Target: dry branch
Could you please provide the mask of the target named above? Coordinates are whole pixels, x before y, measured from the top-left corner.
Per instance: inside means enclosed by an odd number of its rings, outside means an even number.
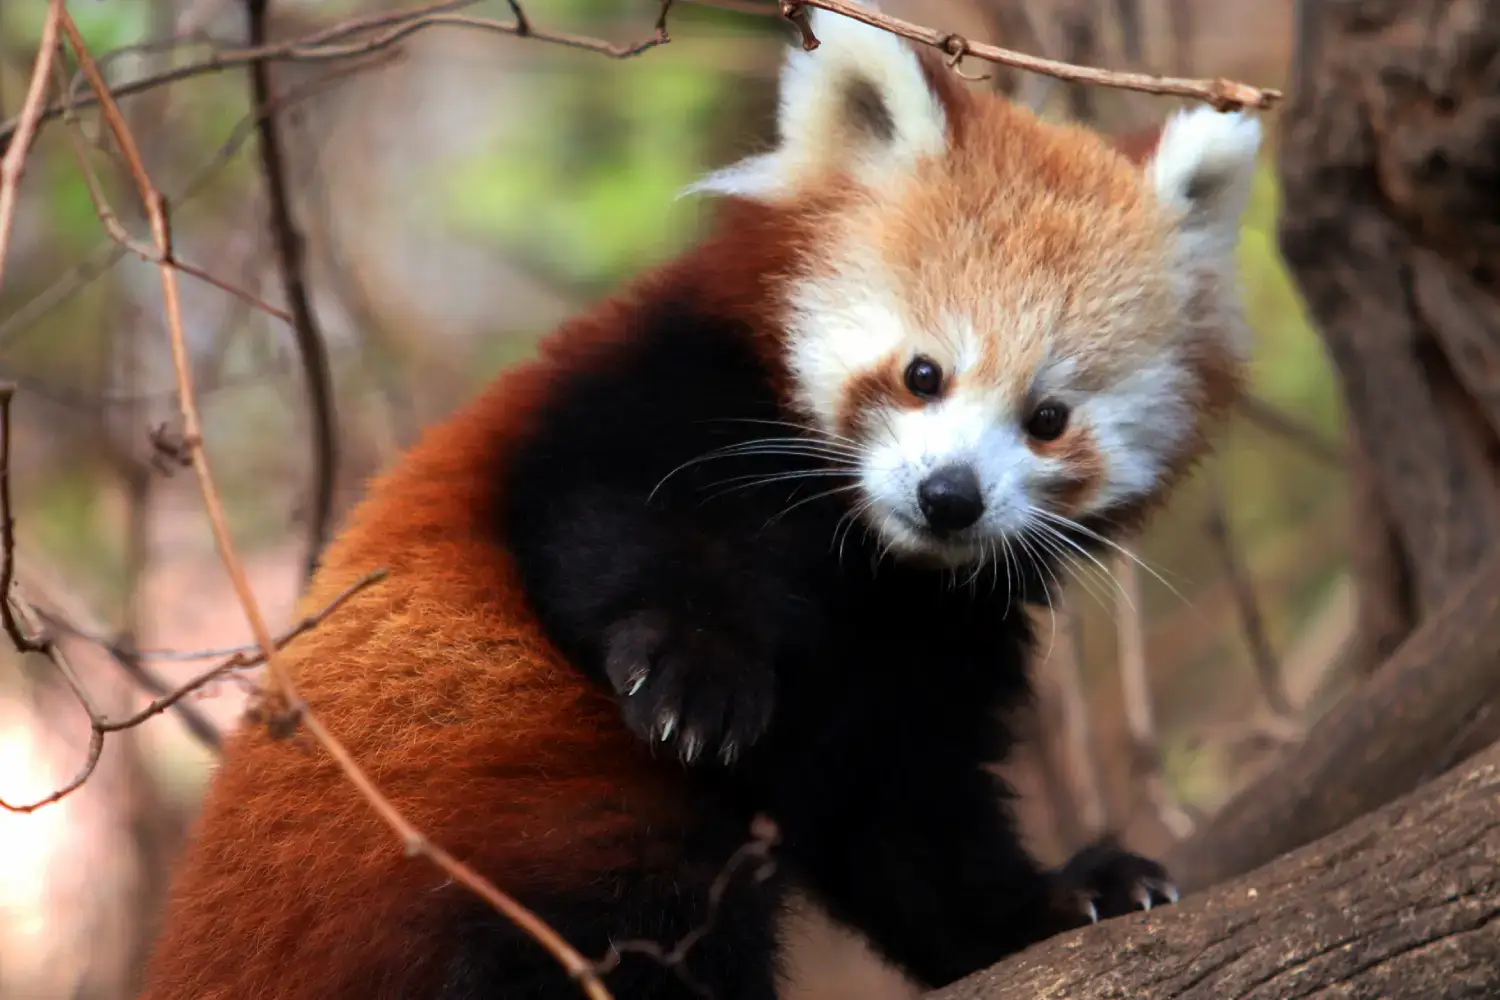
[[[24,172],[26,159],[37,130],[46,113],[43,108],[50,71],[58,46],[58,32],[63,0],[52,0],[43,25],[38,53],[35,61],[27,96],[21,112],[5,141],[9,143],[0,162],[0,287],[3,287],[4,271],[20,181]],[[14,135],[14,142],[9,142],[10,135]]]
[[[276,259],[290,313],[294,338],[303,366],[313,427],[312,440],[313,493],[309,521],[309,542],[304,577],[312,578],[331,529],[338,455],[332,379],[327,348],[312,307],[304,265],[305,239],[294,220],[286,178],[282,139],[275,115],[267,111],[257,114],[261,165],[269,207],[269,224],[276,248]],[[253,110],[268,109],[273,105],[270,63],[257,59],[249,64]],[[268,36],[269,0],[247,0],[250,47],[264,48]]]
[[[1109,87],[1159,95],[1181,97],[1203,101],[1222,111],[1246,108],[1269,109],[1282,97],[1280,90],[1254,87],[1225,79],[1199,80],[1106,70],[1028,55],[984,43],[968,41],[960,36],[919,25],[843,0],[785,0],[782,5],[789,17],[800,7],[818,7],[861,21],[907,39],[941,50],[954,57],[962,55],[1001,65],[1048,76],[1067,82]],[[816,48],[816,40],[804,31],[804,47]]]
[[[1239,615],[1241,628],[1262,692],[1271,711],[1282,718],[1291,718],[1295,711],[1284,684],[1280,667],[1270,641],[1250,573],[1234,540],[1228,520],[1227,504],[1221,481],[1217,475],[1211,473],[1208,484],[1209,502],[1206,529],[1220,557]]]
[[[1194,819],[1175,801],[1166,780],[1149,683],[1143,598],[1136,562],[1116,553],[1111,568],[1120,590],[1116,609],[1119,667],[1123,701],[1131,747],[1131,771],[1144,797],[1165,829],[1176,839],[1190,835],[1194,828]]]
[[[1252,394],[1245,394],[1240,398],[1239,409],[1246,420],[1263,431],[1281,438],[1297,446],[1310,455],[1335,468],[1345,465],[1345,457],[1338,446],[1330,442],[1317,432],[1289,416],[1271,404]]]
[[[54,616],[61,629],[98,642],[116,658],[132,677],[162,688],[160,696],[131,715],[118,719],[104,718],[51,630],[43,624],[47,617],[22,596],[15,583],[19,561],[16,551],[10,475],[10,408],[14,392],[12,386],[0,385],[0,622],[17,652],[42,654],[50,659],[89,719],[90,733],[85,759],[72,779],[41,799],[28,803],[13,803],[0,799],[0,809],[26,814],[56,802],[73,793],[90,778],[98,766],[107,734],[129,730],[168,710],[184,708],[184,700],[237,669],[264,663],[264,652],[238,652],[181,685],[169,689],[143,668],[133,653],[103,639],[99,639]],[[360,579],[318,612],[305,618],[275,642],[277,649],[322,621],[355,593],[385,577],[382,570]],[[209,725],[202,719],[195,725],[191,713],[186,714],[191,729]],[[210,729],[214,738],[204,742],[217,746],[217,731]]]
[[[132,681],[155,699],[166,698],[179,688],[161,677],[147,663],[128,636],[110,637],[91,609],[75,595],[57,583],[54,574],[42,571],[33,561],[30,565],[20,552],[12,552],[9,557],[15,561],[15,575],[19,586],[43,624],[52,633],[91,642],[105,650]],[[221,737],[218,727],[200,711],[190,699],[178,698],[169,705],[190,735],[206,748],[216,753],[221,750]],[[0,470],[0,476],[7,475],[6,470]]]
[[[1305,739],[1272,768],[1240,792],[1169,859],[1169,865],[1185,889],[1192,890],[1238,875],[1284,852],[1332,832],[1366,812],[1413,789],[1429,776],[1435,763],[1451,756],[1454,737],[1470,724],[1474,708],[1500,696],[1500,558],[1491,558],[1435,613],[1429,616],[1383,666],[1310,728]]]
[[[442,25],[516,36],[620,59],[635,57],[670,40],[665,24],[666,4],[661,9],[653,34],[636,42],[625,44],[536,28],[518,2],[511,3],[516,19],[506,21],[455,14],[450,11],[478,0],[449,1],[404,11],[349,19],[299,38],[275,44],[214,50],[208,58],[142,77],[110,91],[115,100],[183,80],[245,66],[276,61],[323,61],[347,59],[382,51],[423,30]],[[1244,108],[1270,109],[1282,96],[1280,91],[1218,78],[1202,80],[1098,69],[1029,55],[926,27],[840,0],[800,0],[782,5],[784,16],[797,23],[802,7],[819,7],[868,23],[897,35],[940,50],[956,60],[963,56],[1075,83],[1201,100],[1223,111]],[[0,148],[6,147],[22,125],[19,118],[0,125]],[[60,117],[64,106],[61,102],[40,109],[39,123]],[[816,37],[804,28],[803,41],[807,48],[817,47]],[[79,99],[79,108],[98,104],[98,95]],[[724,3],[729,9],[746,10],[740,4]],[[768,15],[777,9],[767,4]]]
[[[937,994],[929,1000],[1134,1000],[1290,1000],[1312,996],[1381,998],[1385,1000],[1472,1000],[1500,995],[1500,748],[1499,744],[1460,769],[1340,831],[1245,876],[1171,906],[1116,919],[1049,940]]]
[[[253,293],[200,268],[179,259],[163,260],[154,250],[131,237],[106,197],[101,183],[90,162],[85,138],[75,108],[69,104],[63,111],[63,121],[74,149],[75,157],[97,216],[109,237],[122,249],[131,252],[147,262],[158,264],[167,263],[181,271],[222,290],[255,309],[285,322],[291,322],[291,315],[266,302]]]

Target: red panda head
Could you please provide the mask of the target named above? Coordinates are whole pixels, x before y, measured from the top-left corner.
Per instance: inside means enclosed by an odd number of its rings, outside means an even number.
[[[809,239],[785,291],[785,356],[793,405],[824,435],[836,435],[856,463],[864,514],[893,549],[963,564],[993,554],[996,541],[1074,521],[1115,524],[1146,507],[1204,449],[1204,432],[1237,392],[1249,344],[1236,289],[1235,252],[1261,136],[1255,118],[1198,108],[1171,118],[1147,162],[1139,165],[1091,130],[1045,122],[996,95],[966,89],[936,60],[882,30],[817,8],[809,13],[819,48],[791,51],[782,71],[777,148],[706,177],[693,187],[808,213]]]

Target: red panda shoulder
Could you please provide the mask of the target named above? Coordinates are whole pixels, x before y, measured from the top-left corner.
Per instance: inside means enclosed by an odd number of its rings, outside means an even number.
[[[621,724],[613,700],[565,663],[536,623],[493,516],[505,462],[559,379],[621,334],[606,310],[555,339],[541,358],[514,369],[458,414],[435,428],[372,488],[326,556],[297,613],[314,614],[371,571],[386,569],[385,578],[362,589],[279,655],[311,709],[415,827],[474,869],[521,895],[557,890],[670,849],[644,842],[651,836],[668,837],[685,806],[677,786]],[[266,995],[291,1000],[357,995],[359,982],[410,983],[437,973],[423,964],[443,961],[439,938],[458,889],[422,859],[412,859],[326,753],[304,734],[276,741],[260,726],[246,726],[231,739],[175,877],[143,1000],[212,1000]]]

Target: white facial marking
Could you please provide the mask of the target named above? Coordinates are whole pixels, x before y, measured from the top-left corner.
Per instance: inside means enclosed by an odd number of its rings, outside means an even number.
[[[1130,369],[1112,385],[1090,395],[1075,409],[1075,417],[1090,429],[1105,466],[1100,488],[1088,497],[1081,514],[1092,513],[1151,494],[1173,457],[1179,453],[1196,418],[1185,397],[1187,375],[1180,361],[1165,352]]]
[[[918,409],[892,409],[874,423],[880,428],[862,469],[863,486],[873,504],[872,517],[889,525],[888,535],[898,547],[935,552],[959,563],[974,557],[982,540],[1011,535],[1022,528],[1027,518],[1028,495],[1037,477],[1048,475],[1050,460],[1037,456],[1027,446],[1005,401],[984,393],[960,393]],[[923,533],[925,518],[918,501],[920,484],[934,472],[954,464],[970,467],[979,479],[985,509],[976,523],[944,544]]]
[[[788,336],[790,363],[800,402],[830,430],[836,425],[850,380],[887,359],[912,336],[896,305],[895,293],[878,268],[854,258],[837,274],[801,283],[792,293]]]

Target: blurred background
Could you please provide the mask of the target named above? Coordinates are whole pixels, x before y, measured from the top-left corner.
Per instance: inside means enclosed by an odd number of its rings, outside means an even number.
[[[776,65],[792,32],[769,5],[740,0],[730,9],[683,2],[671,12],[671,43],[625,61],[480,30],[436,26],[366,56],[276,63],[274,77],[294,213],[305,234],[308,287],[332,368],[338,451],[332,474],[335,519],[356,502],[367,478],[569,313],[696,239],[704,206],[674,193],[702,172],[761,147],[770,135]],[[1035,748],[1014,765],[1027,832],[1052,861],[1101,823],[1119,827],[1139,850],[1158,851],[1229,795],[1295,726],[1285,717],[1338,693],[1351,632],[1340,402],[1328,363],[1275,251],[1274,122],[1242,245],[1242,276],[1257,341],[1253,412],[1235,419],[1220,448],[1132,548],[1150,570],[1081,577],[1051,628]],[[10,464],[20,578],[103,715],[124,716],[251,638],[212,544],[194,478],[158,446],[180,432],[158,271],[108,238],[78,162],[78,141],[120,223],[140,240],[150,237],[129,179],[91,110],[43,129],[23,184],[0,305],[0,377],[14,382]],[[80,789],[32,813],[0,812],[0,999],[129,997],[175,856],[215,760],[214,744],[238,722],[253,671],[220,680],[176,709],[107,739],[96,771]],[[318,478],[305,372],[288,324],[210,283],[183,276],[183,304],[209,448],[254,587],[277,630],[286,627],[303,576]],[[1109,66],[1284,86],[1292,47],[1290,0],[1235,5],[1211,0],[885,0],[887,12],[949,32]],[[245,72],[231,69],[152,89],[121,102],[155,182],[170,198],[179,258],[283,309]],[[67,784],[87,757],[89,720],[49,659],[0,652],[0,799],[25,804]],[[116,86],[245,44],[245,15],[239,0],[100,0],[69,5]],[[1174,106],[1163,97],[1061,87],[995,72],[971,87],[1008,87],[1049,116],[1081,116],[1112,132],[1158,123]],[[650,37],[657,10],[652,0],[541,0],[526,9],[537,26],[624,43]],[[808,996],[875,996],[892,987],[829,929],[809,925],[798,940]],[[0,118],[19,112],[46,7],[42,0],[0,2]],[[300,38],[347,19],[418,7],[418,1],[275,0],[272,38]],[[509,20],[506,3],[467,4],[466,15]]]

